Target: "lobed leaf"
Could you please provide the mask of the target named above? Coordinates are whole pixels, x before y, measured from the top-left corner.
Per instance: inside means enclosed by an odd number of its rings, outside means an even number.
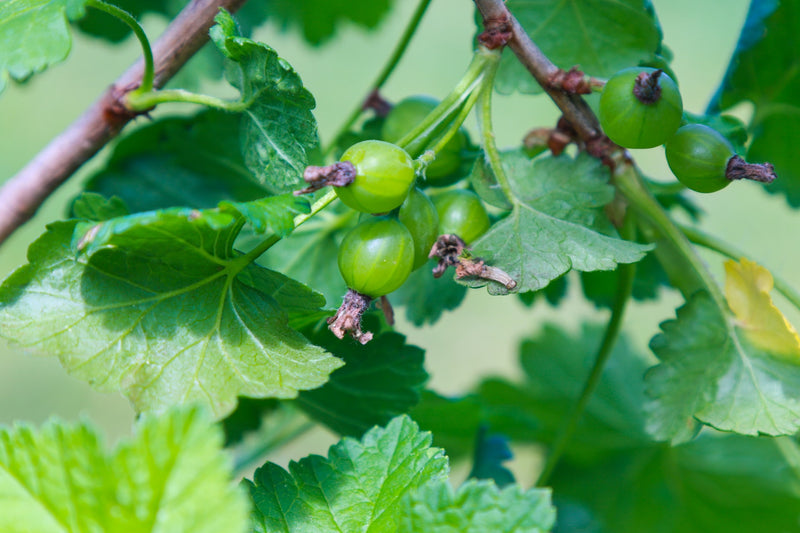
[[[334,35],[337,29],[344,24],[352,23],[367,29],[375,29],[389,12],[392,5],[392,0],[357,0],[353,1],[309,0],[299,0],[287,1],[283,0],[271,3],[272,11],[271,15],[276,17],[283,25],[297,25],[301,31],[306,41],[313,45],[319,45],[331,39]]]
[[[769,192],[784,194],[788,203],[796,209],[800,204],[800,163],[796,157],[795,134],[800,128],[800,57],[796,52],[796,36],[800,30],[800,0],[753,0],[736,48],[723,81],[709,106],[710,113],[728,109],[744,101],[751,101],[755,108],[750,130],[752,137],[746,159],[751,162],[773,162],[779,179],[765,189]]]
[[[692,417],[719,429],[750,435],[763,434],[775,435],[794,434],[800,429],[800,362],[795,358],[780,357],[754,345],[743,330],[731,323],[705,291],[697,293],[682,307],[677,310],[677,319],[661,323],[662,332],[651,340],[651,348],[661,361],[646,374],[647,391],[653,400],[648,404],[649,415],[648,431],[658,438],[681,440],[693,435]]]
[[[618,263],[631,263],[641,259],[650,247],[611,236],[613,229],[601,208],[613,199],[613,189],[608,184],[608,170],[596,159],[582,153],[575,160],[567,156],[541,158],[531,161],[521,152],[509,152],[503,155],[511,186],[514,193],[514,207],[507,217],[494,224],[488,232],[473,244],[474,254],[486,259],[488,263],[504,270],[517,282],[519,292],[536,291],[573,268],[580,271],[613,270]],[[504,294],[508,292],[502,285],[492,282],[488,287],[491,294]]]
[[[0,290],[0,335],[36,351],[58,356],[66,370],[101,390],[118,390],[131,399],[137,411],[162,411],[174,404],[199,402],[221,418],[234,409],[237,396],[293,398],[301,389],[319,387],[342,362],[308,341],[288,325],[288,312],[310,312],[324,303],[320,296],[306,287],[278,273],[245,262],[231,247],[243,221],[216,210],[173,209],[121,217],[93,226],[86,235],[78,228],[77,241],[85,253],[78,255],[71,245],[76,221],[53,224],[29,249],[29,263],[7,278]]]
[[[393,417],[406,413],[419,402],[421,390],[428,377],[424,369],[424,351],[416,346],[406,344],[404,336],[393,332],[382,332],[366,345],[355,343],[350,339],[339,340],[325,326],[307,334],[312,342],[344,361],[345,365],[332,373],[328,382],[319,388],[301,392],[295,401],[308,415],[342,435],[360,437],[373,426],[387,424]],[[365,326],[371,331],[376,328]]]
[[[34,74],[64,60],[70,51],[72,42],[68,22],[77,20],[84,16],[87,0],[7,0],[0,5],[0,65],[0,93],[5,87],[9,79],[19,82],[24,82]]]
[[[246,165],[264,187],[272,193],[283,193],[298,187],[308,161],[308,153],[319,145],[316,121],[311,111],[316,105],[312,94],[303,87],[300,77],[286,61],[267,45],[239,36],[235,22],[229,13],[222,11],[215,17],[216,25],[210,29],[211,38],[226,58],[226,76],[229,82],[241,92],[242,100],[246,105],[242,120],[240,138]]]
[[[0,530],[10,533],[33,531],[42,532],[102,531],[108,533],[165,532],[179,531],[208,532],[242,532],[247,520],[247,504],[243,493],[230,484],[231,468],[222,452],[222,434],[200,411],[192,409],[172,410],[160,417],[144,416],[137,422],[137,435],[121,442],[112,453],[106,453],[96,432],[86,424],[70,425],[52,421],[39,430],[24,425],[0,431]]]
[[[405,416],[393,419],[385,428],[375,428],[366,433],[360,441],[346,438],[330,448],[327,457],[313,455],[296,462],[291,462],[288,471],[270,462],[255,471],[253,482],[246,481],[254,504],[253,519],[255,531],[271,532],[312,531],[320,533],[346,531],[351,532],[360,531],[369,532],[398,531],[403,515],[401,501],[408,494],[429,483],[446,478],[448,471],[447,459],[439,449],[430,447],[431,438],[429,433],[421,432],[415,423]]]
[[[492,531],[508,533],[543,533],[551,531],[555,523],[556,512],[550,501],[550,489],[531,489],[524,491],[514,484],[502,490],[491,482],[481,481],[468,481],[455,490],[444,480],[426,485],[406,498],[405,505],[404,521],[399,531],[411,533],[479,533]]]
[[[652,60],[660,50],[661,32],[651,3],[647,0],[564,0],[557,2],[534,0],[507,0],[506,6],[545,55],[559,67],[566,70],[576,65],[589,75],[602,78],[608,78],[619,70]],[[513,54],[506,53],[501,60],[495,86],[498,91],[504,94],[510,94],[514,92],[537,93],[542,90]],[[484,31],[479,15],[476,20],[479,32]]]
[[[437,322],[444,312],[456,309],[462,302],[466,294],[466,288],[462,285],[455,283],[451,277],[445,276],[438,278],[433,277],[432,270],[434,263],[430,261],[412,273],[406,282],[396,291],[389,296],[391,302],[395,305],[404,306],[407,319],[417,327]]]

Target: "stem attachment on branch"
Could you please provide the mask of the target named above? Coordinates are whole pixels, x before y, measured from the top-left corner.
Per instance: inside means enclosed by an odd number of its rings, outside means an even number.
[[[559,89],[567,93],[574,94],[591,94],[593,91],[593,81],[575,66],[568,71],[559,68],[558,70],[550,74],[548,78],[548,82],[551,87],[555,89]]]
[[[760,164],[748,163],[738,155],[734,155],[728,161],[725,174],[726,178],[732,181],[735,180],[746,179],[766,183],[770,183],[776,179],[774,167],[771,163],[766,163]]]
[[[347,333],[363,345],[367,343],[373,338],[372,332],[363,332],[361,329],[362,317],[372,301],[371,297],[360,293],[352,289],[348,289],[342,304],[333,317],[328,318],[327,322],[330,330],[338,338],[342,340]]]

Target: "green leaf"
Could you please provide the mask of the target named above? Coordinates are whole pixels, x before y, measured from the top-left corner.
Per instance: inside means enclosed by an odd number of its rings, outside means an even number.
[[[514,208],[508,216],[492,226],[488,232],[473,244],[474,254],[487,260],[488,264],[501,268],[517,281],[517,288],[521,292],[538,290],[571,269],[582,271],[611,270],[619,263],[631,263],[641,259],[648,247],[604,234],[614,232],[601,208],[613,199],[613,188],[608,185],[608,170],[598,160],[585,154],[573,159],[565,155],[530,160],[521,152],[509,152],[503,155],[514,197]],[[509,291],[499,283],[491,282],[489,292],[493,294],[504,294]]]
[[[507,0],[506,5],[532,39],[557,66],[565,70],[577,65],[587,74],[595,77],[608,78],[619,70],[651,60],[659,50],[661,38],[660,28],[649,0],[587,0],[552,2],[525,0]],[[500,93],[508,94],[518,91],[524,93],[541,93],[541,88],[511,52],[506,52],[501,61],[495,86]],[[484,31],[479,14],[477,20],[479,33]]]
[[[392,4],[392,0],[357,0],[353,1],[329,0],[280,0],[270,3],[272,10],[271,15],[277,18],[282,26],[295,25],[299,27],[306,41],[313,45],[320,45],[334,36],[336,29],[344,23],[352,23],[367,29],[374,29],[388,13]]]
[[[762,433],[772,435],[793,434],[800,430],[800,366],[797,361],[775,356],[753,346],[739,328],[728,322],[730,318],[724,315],[706,292],[698,292],[677,313],[677,318],[661,324],[662,333],[652,339],[651,348],[662,362],[647,373],[646,382],[652,400],[649,404],[648,430],[658,438],[682,440],[692,435],[692,417],[719,429],[750,435]]]
[[[649,253],[637,264],[632,293],[634,299],[641,301],[658,299],[660,288],[669,287],[669,280],[654,253]],[[585,272],[581,274],[581,279],[584,295],[598,307],[612,308],[614,303],[618,277],[618,271],[612,271]]]
[[[7,0],[0,5],[0,48],[3,52],[0,56],[0,93],[5,87],[9,79],[19,82],[24,82],[34,74],[64,60],[67,56],[71,48],[72,41],[68,23],[84,16],[86,0]]]
[[[697,440],[675,447],[660,445],[622,453],[596,465],[562,465],[551,479],[560,526],[577,522],[592,522],[595,528],[588,531],[612,531],[616,533],[639,533],[645,531],[696,533],[723,531],[727,533],[750,533],[754,531],[795,531],[800,517],[800,473],[798,469],[800,450],[795,442],[787,438],[759,438],[731,435],[703,434]],[[558,531],[587,531],[583,529],[559,528]]]
[[[80,30],[90,35],[103,38],[114,43],[120,42],[133,32],[127,24],[117,21],[107,13],[90,8],[84,18],[79,21],[77,25]],[[112,4],[127,12],[137,19],[141,19],[143,15],[153,13],[169,18],[174,17],[187,2],[183,0],[114,0]]]
[[[220,211],[241,215],[248,224],[258,233],[264,233],[269,231],[281,237],[287,236],[294,228],[294,219],[296,215],[310,213],[310,207],[307,199],[303,197],[298,197],[291,194],[277,195],[249,202],[238,202],[234,203],[220,202]]]
[[[303,224],[294,231],[290,239],[284,239],[271,248],[268,254],[263,255],[258,261],[263,266],[280,271],[286,275],[303,283],[324,295],[330,307],[338,307],[347,291],[345,283],[337,269],[339,245],[345,233],[356,219],[356,213],[338,201]]]
[[[428,377],[424,369],[424,351],[416,346],[406,344],[404,336],[393,332],[385,332],[377,335],[365,346],[348,339],[339,340],[325,326],[307,335],[311,341],[344,361],[345,365],[332,373],[327,383],[320,388],[301,392],[295,401],[308,415],[342,435],[360,437],[374,425],[386,425],[393,417],[406,413],[419,402],[421,390]],[[371,332],[375,328],[365,325]]]
[[[203,403],[219,418],[234,410],[237,396],[293,398],[299,390],[320,386],[342,362],[314,345],[288,326],[287,310],[308,312],[324,303],[319,295],[285,276],[248,263],[230,247],[243,221],[215,210],[173,209],[118,218],[94,226],[88,234],[77,234],[85,252],[79,256],[70,244],[76,222],[56,223],[29,248],[29,264],[14,272],[0,289],[0,335],[36,351],[58,356],[67,371],[103,391],[118,390],[129,397],[137,411],[162,411],[172,405],[191,402]]]
[[[327,458],[313,455],[296,462],[290,462],[289,471],[269,462],[255,472],[253,482],[247,482],[254,505],[253,519],[256,531],[270,532],[313,531],[317,533],[349,531],[397,531],[402,519],[401,499],[407,494],[430,482],[445,479],[448,472],[447,459],[440,449],[430,447],[431,437],[429,433],[421,432],[415,423],[404,415],[393,420],[384,428],[375,428],[366,433],[360,442],[347,437],[330,448]]]
[[[477,436],[483,427],[490,432],[507,436],[513,440],[530,442],[536,439],[539,423],[529,414],[525,408],[510,402],[505,402],[506,398],[499,396],[471,394],[455,398],[448,398],[431,391],[425,391],[422,396],[422,401],[411,411],[411,415],[423,429],[433,432],[435,445],[445,448],[449,457],[454,458],[474,453]]]
[[[225,443],[226,447],[234,445],[242,441],[247,434],[260,428],[265,417],[269,414],[275,412],[280,405],[280,401],[275,399],[256,399],[243,397],[239,399],[235,410],[225,418],[221,422],[225,435]]]
[[[247,503],[243,493],[231,485],[231,468],[227,457],[221,453],[222,434],[199,410],[173,410],[160,417],[143,416],[138,422],[136,435],[121,442],[112,453],[106,453],[96,432],[86,424],[72,425],[51,421],[38,431],[26,425],[0,431],[0,530],[10,533],[35,532],[99,531],[117,533],[188,531],[199,532],[242,532],[247,522]]]
[[[432,274],[434,262],[430,261],[412,273],[402,287],[390,295],[390,301],[395,305],[404,306],[407,319],[417,327],[437,322],[444,312],[456,309],[462,302],[466,294],[466,288],[462,285],[455,283],[451,276],[443,276],[435,279]]]
[[[106,197],[119,196],[133,213],[178,206],[201,208],[215,207],[220,201],[243,202],[255,200],[268,194],[246,167],[239,145],[238,136],[241,119],[239,115],[207,110],[188,117],[167,117],[158,119],[126,135],[116,144],[106,165],[91,176],[86,185],[87,190],[99,193]]]
[[[489,434],[484,426],[479,429],[473,459],[473,465],[468,478],[492,480],[499,488],[515,483],[513,474],[503,463],[512,459],[513,455],[506,437],[498,434]]]
[[[751,101],[755,108],[750,130],[753,136],[746,158],[749,162],[770,162],[774,164],[779,179],[765,189],[769,192],[784,194],[791,207],[800,207],[800,164],[796,155],[795,135],[800,127],[800,59],[793,45],[800,30],[800,0],[753,0],[744,27],[724,80],[709,107],[710,113],[728,109],[744,101]]]
[[[459,487],[456,492],[445,480],[427,485],[405,498],[406,509],[403,524],[399,531],[410,533],[474,533],[493,532],[516,533],[547,533],[554,527],[556,513],[551,503],[549,489],[531,489],[524,491],[515,485],[501,490],[491,482],[481,481],[469,481]]]
[[[102,221],[117,217],[129,215],[129,211],[124,201],[116,196],[107,199],[103,196],[99,194],[91,192],[84,192],[76,198],[72,205],[71,210],[76,218],[79,218],[92,221]]]
[[[289,64],[267,45],[240,36],[233,18],[224,10],[215,17],[216,25],[210,29],[211,38],[226,58],[226,76],[229,82],[241,92],[242,100],[248,106],[243,113],[240,138],[247,167],[271,193],[281,193],[295,189],[301,182],[303,173],[308,163],[308,152],[319,145],[316,121],[311,111],[316,105],[312,94],[303,87],[300,77]]]

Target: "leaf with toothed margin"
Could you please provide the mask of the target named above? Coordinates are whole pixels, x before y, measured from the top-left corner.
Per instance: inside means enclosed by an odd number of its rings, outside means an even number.
[[[652,60],[659,51],[661,42],[661,31],[650,0],[599,0],[575,2],[555,2],[535,0],[507,0],[506,7],[514,15],[531,38],[551,61],[564,70],[576,65],[589,75],[607,79],[618,70]],[[496,87],[499,93],[508,94],[518,91],[524,93],[539,93],[542,89],[512,53],[505,53],[501,62],[497,76]],[[484,30],[479,13],[476,18],[479,33]]]
[[[101,436],[87,423],[74,424],[52,421],[37,429],[24,425],[0,429],[0,530],[6,533],[34,532],[40,533],[88,532],[121,533],[188,531],[199,533],[241,533],[247,525],[248,511],[246,495],[231,484],[231,468],[222,448],[222,434],[199,409],[174,408],[159,416],[143,416],[136,422],[136,435],[123,439],[110,453],[103,449]]]
[[[496,223],[472,245],[473,255],[483,258],[488,264],[502,269],[516,281],[518,292],[535,291],[572,269],[580,271],[613,270],[618,263],[629,263],[639,261],[651,247],[617,238],[602,208],[613,199],[613,189],[608,183],[608,170],[596,159],[582,153],[574,159],[566,155],[531,160],[520,151],[503,153],[503,161],[514,197],[512,211],[508,216]],[[509,290],[497,282],[488,282],[489,292],[493,294],[508,294]],[[488,285],[483,280],[467,280],[469,286]]]
[[[0,335],[30,349],[59,357],[66,370],[103,391],[118,390],[131,399],[137,411],[162,411],[172,405],[191,402],[203,403],[219,418],[234,410],[237,396],[291,398],[300,390],[319,387],[342,362],[308,341],[288,325],[288,311],[308,312],[324,304],[320,295],[283,275],[252,264],[231,247],[244,220],[218,210],[202,211],[176,208],[113,219],[93,226],[88,234],[78,228],[75,240],[83,245],[83,253],[77,253],[72,243],[77,221],[55,223],[29,249],[29,263],[10,276],[0,290]]]
[[[229,13],[223,10],[215,17],[216,25],[210,29],[211,39],[226,58],[226,76],[229,82],[241,92],[242,101],[246,106],[241,127],[241,144],[247,167],[269,191],[276,194],[296,189],[301,182],[304,170],[308,163],[308,152],[319,145],[316,121],[311,111],[316,105],[313,96],[303,85],[300,77],[288,63],[278,56],[277,52],[265,44],[240,36],[235,22]]]

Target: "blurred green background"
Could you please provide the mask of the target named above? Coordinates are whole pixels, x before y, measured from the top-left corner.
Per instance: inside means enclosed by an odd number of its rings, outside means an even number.
[[[545,321],[554,321],[576,332],[582,319],[605,321],[608,314],[582,301],[578,283],[572,283],[568,304],[555,309],[542,302],[527,310],[514,298],[489,297],[483,290],[471,291],[464,305],[432,327],[416,329],[401,320],[397,327],[414,343],[426,349],[430,386],[448,395],[464,391],[485,374],[515,375],[516,349],[521,338],[537,331]],[[131,38],[119,48],[77,34],[70,59],[21,86],[10,86],[0,98],[0,180],[11,176],[67,125],[139,55],[139,47]],[[316,114],[323,139],[328,139],[362,96],[400,34],[417,2],[397,0],[392,12],[375,33],[351,26],[341,27],[334,41],[318,49],[306,45],[296,32],[285,32],[269,23],[254,36],[272,46],[295,67],[317,99]],[[55,359],[28,355],[0,340],[0,425],[18,420],[38,423],[54,415],[67,419],[86,417],[104,429],[112,439],[129,432],[134,415],[124,397],[95,393],[88,385],[66,375]],[[701,113],[725,70],[747,11],[748,0],[653,0],[668,45],[674,53],[674,69],[679,79],[686,110]],[[702,226],[741,248],[795,286],[800,286],[800,273],[793,267],[799,257],[792,230],[798,222],[780,197],[768,196],[759,186],[747,183],[705,197],[692,193],[692,198],[708,212]],[[391,101],[419,92],[443,97],[459,79],[469,60],[474,29],[472,2],[468,0],[435,0],[408,52],[383,91]],[[495,125],[500,146],[517,144],[529,128],[553,125],[559,114],[546,97],[496,97]],[[17,233],[0,249],[0,276],[4,277],[25,262],[25,249],[50,221],[60,218],[92,166],[92,162],[48,200],[34,220]],[[643,349],[661,321],[671,317],[682,299],[670,292],[656,304],[637,305],[628,311],[625,330]],[[299,445],[272,459],[282,463],[310,452],[324,452],[332,438],[321,431],[307,435]],[[669,176],[661,148],[634,154],[649,176],[666,180]],[[164,28],[164,20],[151,16],[143,21],[153,39]],[[777,302],[793,323],[800,324],[800,315],[777,297]],[[719,256],[704,255],[720,280],[722,271]],[[224,82],[203,86],[208,93],[227,94]],[[746,121],[749,109],[736,110]],[[474,118],[466,125],[474,131]],[[176,111],[175,106],[158,112]]]

